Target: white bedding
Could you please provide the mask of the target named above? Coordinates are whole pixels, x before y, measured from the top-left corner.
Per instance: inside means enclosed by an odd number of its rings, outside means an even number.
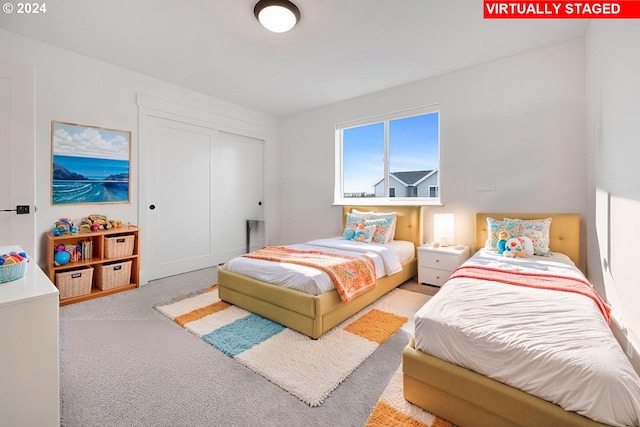
[[[483,280],[466,278],[453,278],[448,281],[431,300],[415,314],[415,338],[416,348],[439,358],[477,372],[559,405],[566,410],[573,411],[603,423],[618,426],[638,426],[640,417],[640,379],[623,352],[595,303],[589,298],[576,293],[530,288]],[[566,256],[536,257],[522,259],[510,259],[481,250],[468,260],[464,265],[477,265],[531,272],[584,277]]]
[[[329,291],[335,288],[330,278],[325,272],[311,267],[287,263],[281,263],[238,256],[227,262],[224,266],[226,270],[267,282],[311,294],[316,295]],[[287,247],[299,250],[310,250],[349,255],[367,255],[374,261],[377,278],[396,273],[402,270],[401,264],[415,257],[415,248],[412,242],[396,240],[383,244],[358,242],[337,237],[313,240],[306,243],[287,245]]]

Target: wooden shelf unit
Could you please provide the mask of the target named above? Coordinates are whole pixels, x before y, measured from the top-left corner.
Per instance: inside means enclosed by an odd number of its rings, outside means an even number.
[[[61,306],[92,299],[132,289],[139,286],[139,228],[131,226],[107,230],[54,236],[52,232],[47,233],[47,276],[57,287],[55,273],[65,272],[87,266],[94,267],[117,261],[132,261],[129,284],[115,288],[103,290],[96,287],[96,279],[97,269],[94,268],[91,292],[85,295],[76,296],[59,300]],[[74,245],[87,240],[92,240],[92,257],[76,262],[71,262],[57,267],[54,263],[55,248],[59,245]],[[113,237],[119,235],[134,235],[133,254],[127,256],[112,258],[105,258],[105,237]]]

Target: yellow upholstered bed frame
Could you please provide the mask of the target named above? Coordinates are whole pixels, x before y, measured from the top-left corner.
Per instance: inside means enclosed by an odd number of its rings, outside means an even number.
[[[545,426],[582,427],[604,425],[573,412],[569,412],[554,404],[541,399],[472,371],[447,362],[415,349],[413,337],[403,351],[403,391],[405,399],[426,410],[461,427]],[[501,219],[505,217],[527,219],[552,218],[550,233],[550,249],[568,255],[577,265],[579,260],[580,215],[576,214],[530,214],[476,213],[475,218],[475,250],[483,248],[487,237],[487,217]]]
[[[401,272],[378,279],[376,287],[346,304],[342,302],[337,291],[333,290],[317,296],[279,286],[228,271],[222,265],[218,270],[219,297],[223,300],[272,320],[315,339],[373,302],[396,287],[417,274],[417,259],[415,257],[404,264]],[[411,241],[418,247],[423,243],[422,217],[423,218],[422,206],[398,206],[394,207],[368,206],[343,206],[343,228],[346,220],[346,214],[353,208],[363,211],[397,212],[395,239]]]

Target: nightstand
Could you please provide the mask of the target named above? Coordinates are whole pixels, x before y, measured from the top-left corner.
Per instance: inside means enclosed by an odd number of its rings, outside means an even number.
[[[435,286],[439,286],[443,285],[453,272],[457,268],[470,257],[470,249],[467,245],[461,249],[457,249],[453,246],[434,248],[429,245],[424,245],[418,248],[418,282]]]

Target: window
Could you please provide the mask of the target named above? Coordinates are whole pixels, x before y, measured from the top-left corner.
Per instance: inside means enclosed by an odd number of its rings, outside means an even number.
[[[428,106],[340,124],[336,126],[336,159],[335,204],[366,204],[368,200],[376,204],[382,204],[386,201],[401,201],[406,203],[439,204],[439,115],[438,106]]]

